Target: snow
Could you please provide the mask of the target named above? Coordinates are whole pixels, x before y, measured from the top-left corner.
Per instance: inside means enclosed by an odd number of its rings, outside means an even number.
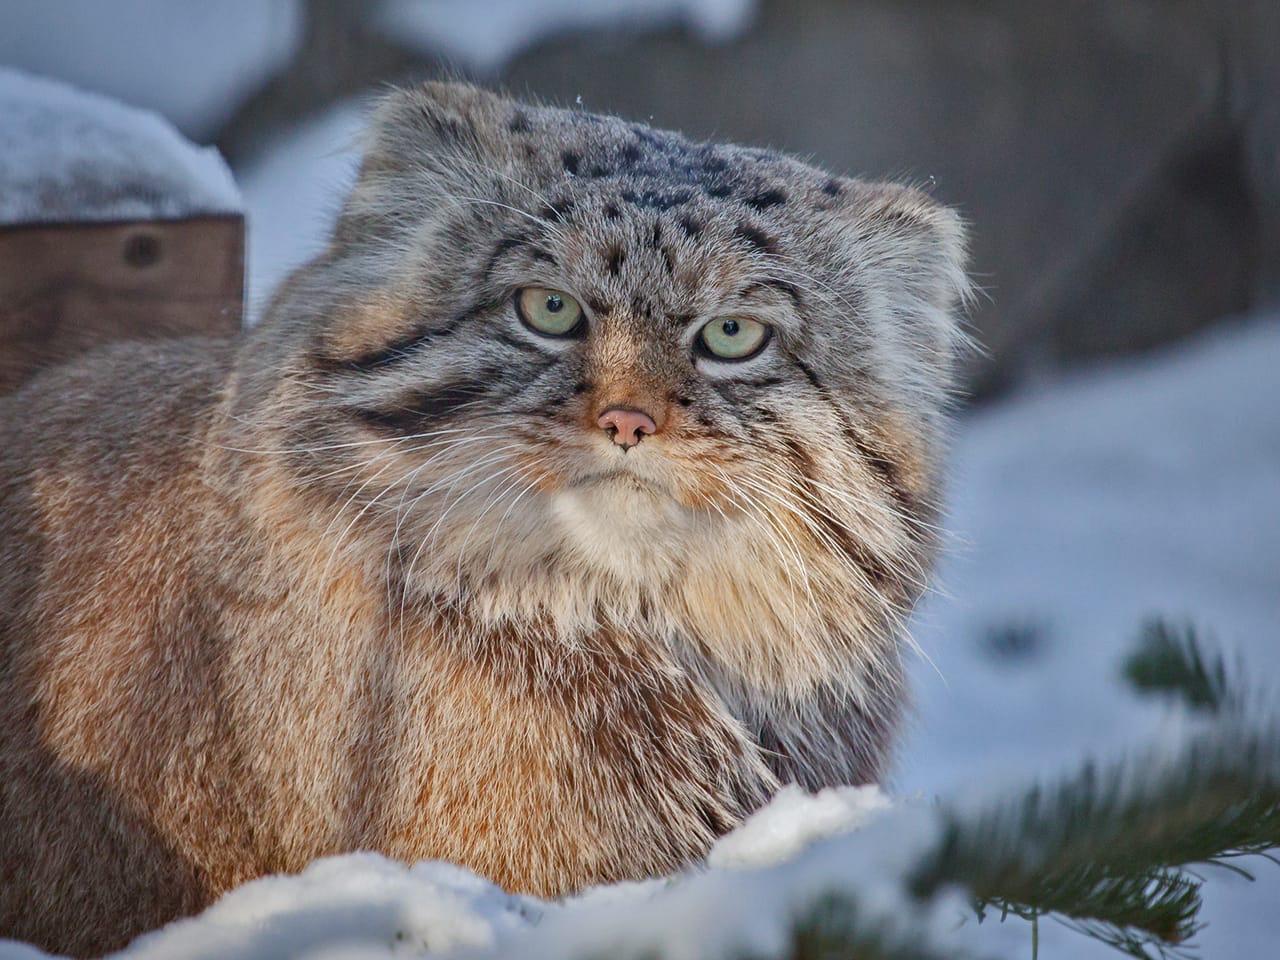
[[[782,862],[793,857],[816,840],[860,828],[891,807],[891,801],[877,785],[825,789],[815,794],[809,794],[793,784],[786,786],[774,796],[770,804],[755,814],[735,831],[719,840],[708,856],[708,865],[713,868],[759,866]]]
[[[687,26],[706,42],[723,42],[739,34],[753,18],[757,0],[491,0],[482,4],[469,0],[440,0],[428,5],[416,0],[384,0],[376,12],[375,22],[383,32],[424,56],[451,59],[482,73],[494,73],[518,54],[544,40],[569,32],[605,29],[653,29],[673,24]]]
[[[301,0],[143,0],[9,0],[0,16],[0,64],[63,80],[164,115],[190,137],[207,141],[234,113],[244,100],[288,63],[296,49],[302,25]]]
[[[192,215],[239,212],[241,203],[234,179],[215,149],[194,147],[161,117],[67,85],[12,70],[0,69],[0,224],[178,218]]]

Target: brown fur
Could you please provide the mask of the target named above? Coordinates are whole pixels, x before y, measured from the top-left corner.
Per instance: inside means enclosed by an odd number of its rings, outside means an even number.
[[[426,465],[392,433],[404,410],[388,403],[422,376],[361,359],[403,339],[449,292],[447,277],[405,282],[378,247],[376,281],[351,265],[374,263],[361,244],[378,233],[379,185],[406,166],[376,144],[330,249],[286,284],[263,325],[242,341],[118,346],[43,375],[0,405],[0,935],[83,956],[119,947],[140,932],[200,909],[231,887],[265,873],[299,870],[318,856],[365,848],[406,860],[447,858],[515,890],[556,897],[590,884],[661,875],[691,862],[787,779],[812,787],[879,777],[901,705],[901,623],[930,555],[938,406],[946,370],[899,358],[916,379],[878,392],[828,387],[829,372],[798,365],[776,408],[761,404],[752,455],[735,448],[733,423],[716,424],[709,392],[644,332],[648,308],[600,299],[575,388],[553,403],[556,421],[525,437],[514,462],[528,480],[527,499],[491,513],[463,497],[415,512],[377,476],[390,462],[407,479]],[[958,290],[959,226],[915,192],[844,183],[859,244],[880,232],[899,248],[946,249],[903,293],[921,312],[909,344],[944,355],[920,318],[946,325]],[[611,402],[646,406],[662,428],[624,463],[664,479],[669,499],[637,481],[574,494],[583,455],[615,455],[593,425],[596,409]],[[467,88],[433,87],[383,111],[383,132],[403,132],[406,104],[431,119],[432,136],[455,136],[460,123],[496,140],[517,128],[510,103]],[[781,506],[744,499],[755,463],[774,463]],[[558,253],[608,264],[593,240],[608,212]],[[647,248],[618,269],[673,269]],[[601,538],[590,504],[599,502],[618,520]],[[860,291],[892,300],[893,285],[869,275]],[[735,281],[746,268],[729,257],[715,269]],[[479,414],[464,426],[480,440],[490,421]],[[666,212],[642,236],[676,229]],[[781,159],[790,176],[829,179]],[[538,123],[571,123],[544,109]],[[789,311],[780,294],[761,309]],[[562,142],[550,139],[558,177]],[[406,263],[429,253],[405,246]],[[459,501],[461,517],[439,529]]]

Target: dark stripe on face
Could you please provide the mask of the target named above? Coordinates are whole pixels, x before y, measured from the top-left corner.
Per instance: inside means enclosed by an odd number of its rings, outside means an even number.
[[[506,301],[505,295],[501,298],[477,304],[444,325],[414,332],[390,344],[353,358],[336,358],[316,354],[312,356],[312,363],[322,371],[330,373],[368,373],[409,359],[424,347],[449,337],[463,329],[479,314]]]
[[[441,327],[422,332],[413,333],[393,343],[356,357],[343,359],[318,356],[313,358],[316,365],[326,372],[341,372],[362,373],[374,371],[407,359],[426,345],[448,337],[460,330],[471,317],[467,315],[458,318]]]
[[[793,357],[793,362],[831,407],[840,421],[843,435],[870,470],[877,475],[890,494],[911,519],[915,519],[920,509],[918,500],[902,481],[899,467],[892,459],[876,449],[847,417],[828,389],[818,377],[815,371],[801,360]]]
[[[485,281],[489,280],[497,264],[504,255],[528,242],[528,237],[523,235],[505,237],[498,242],[485,265],[482,276]]]
[[[501,370],[487,369],[478,372],[473,378],[450,382],[414,393],[403,402],[383,408],[360,408],[353,411],[357,417],[369,424],[395,433],[408,434],[419,433],[444,420],[460,408],[492,394],[492,386],[501,376]]]
[[[857,540],[823,508],[814,491],[819,471],[816,464],[795,437],[783,432],[782,436],[797,470],[809,483],[797,491],[810,519],[820,527],[845,556],[867,575],[873,585],[879,590],[888,591],[891,599],[898,600],[902,591],[902,585],[889,566],[885,563],[869,548]]]

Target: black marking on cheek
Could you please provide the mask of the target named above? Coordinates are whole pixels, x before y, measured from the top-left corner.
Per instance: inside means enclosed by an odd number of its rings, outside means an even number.
[[[801,360],[793,358],[795,364],[828,404],[840,421],[842,434],[870,470],[875,473],[892,497],[907,513],[909,517],[915,517],[919,510],[920,505],[916,498],[903,482],[899,466],[869,443],[858,428],[849,420],[814,370]]]
[[[785,193],[778,189],[768,189],[748,197],[743,201],[749,206],[760,211],[776,206],[785,204],[787,199]]]
[[[513,133],[527,133],[531,129],[528,116],[523,110],[516,110],[512,116],[508,126],[509,131]]]
[[[734,237],[743,241],[758,251],[767,255],[773,255],[777,253],[776,240],[758,228],[748,223],[739,223],[734,230]]]
[[[817,502],[812,491],[817,487],[819,470],[816,463],[795,437],[784,431],[780,431],[782,439],[788,450],[795,468],[809,482],[796,492],[801,500],[808,508],[809,517],[823,529],[832,543],[866,575],[877,590],[891,590],[896,596],[900,584],[892,574],[889,567],[869,548],[855,538],[845,526],[838,522]]]
[[[579,395],[592,389],[593,385],[590,381],[579,381],[574,383],[571,391],[573,395]]]
[[[488,334],[494,341],[526,353],[539,354],[543,353],[534,344],[526,340],[501,329],[494,329]]]
[[[462,329],[480,308],[461,315],[443,326],[410,334],[390,344],[353,358],[337,358],[315,355],[311,358],[314,365],[326,373],[365,373],[377,370],[407,359],[423,347],[452,335]]]
[[[915,496],[903,482],[899,465],[871,445],[859,430],[842,416],[842,433],[864,462],[879,479],[894,499],[908,516],[914,518],[919,514],[921,505]]]
[[[652,249],[657,250],[661,248],[662,240],[662,231],[660,221],[655,220],[653,227],[650,243]]]
[[[492,385],[500,379],[502,371],[497,369],[480,370],[473,378],[454,381],[417,392],[401,403],[385,408],[359,408],[352,411],[358,418],[373,426],[398,433],[409,434],[421,432],[423,428],[443,420],[461,408],[492,394]]]
[[[718,199],[723,199],[730,196],[733,192],[733,187],[729,184],[723,182],[710,185],[706,189],[707,196]]]

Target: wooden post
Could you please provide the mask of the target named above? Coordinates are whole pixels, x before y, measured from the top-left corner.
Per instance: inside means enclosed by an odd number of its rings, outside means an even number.
[[[238,215],[210,215],[178,220],[96,223],[0,225],[0,394],[11,391],[41,369],[67,360],[105,343],[120,340],[148,340],[193,334],[231,336],[241,328],[244,305],[244,219]]]

